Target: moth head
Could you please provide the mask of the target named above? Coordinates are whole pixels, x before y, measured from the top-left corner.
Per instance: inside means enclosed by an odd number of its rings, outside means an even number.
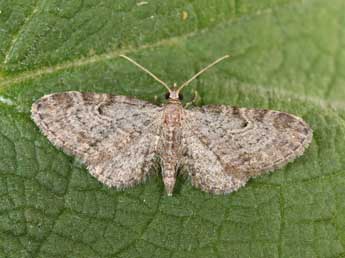
[[[181,94],[179,89],[178,88],[176,83],[174,83],[173,88],[172,86],[166,94],[165,93],[165,98],[166,100],[181,101],[183,100],[183,95]]]

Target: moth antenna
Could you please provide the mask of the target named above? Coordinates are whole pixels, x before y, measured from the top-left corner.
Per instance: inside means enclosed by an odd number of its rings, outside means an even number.
[[[130,62],[132,63],[141,69],[152,77],[161,84],[170,92],[171,92],[170,88],[168,86],[165,82],[160,79],[155,75],[147,69],[132,59],[125,55],[120,55],[120,57],[122,57],[126,59]]]
[[[180,90],[181,90],[195,79],[200,75],[213,66],[225,59],[231,57],[228,55],[226,55],[224,56],[220,58],[219,58],[210,64],[208,65],[197,73],[192,77],[181,85],[178,89],[178,92],[180,92]]]

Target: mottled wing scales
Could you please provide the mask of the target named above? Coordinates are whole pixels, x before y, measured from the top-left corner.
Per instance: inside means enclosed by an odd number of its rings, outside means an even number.
[[[206,192],[218,194],[231,192],[237,189],[246,183],[235,177],[229,173],[224,173],[224,168],[222,164],[217,156],[202,140],[195,135],[191,134],[187,131],[184,132],[185,136],[183,145],[186,146],[186,156],[182,163],[186,169],[191,179],[192,185]]]
[[[32,117],[35,122],[52,143],[66,152],[76,156],[86,164],[91,174],[104,183],[110,186],[120,187],[127,187],[142,181],[152,165],[154,158],[155,145],[158,136],[160,112],[161,108],[140,100],[123,96],[114,96],[106,94],[71,92],[65,92],[48,95],[43,97],[32,105]]]
[[[186,149],[186,165],[190,171],[193,184],[208,192],[217,193],[228,193],[236,190],[247,182],[250,178],[281,167],[302,154],[311,141],[312,137],[312,130],[302,119],[287,113],[269,110],[248,109],[223,106],[207,106],[200,108],[194,108],[185,112],[184,144]]]

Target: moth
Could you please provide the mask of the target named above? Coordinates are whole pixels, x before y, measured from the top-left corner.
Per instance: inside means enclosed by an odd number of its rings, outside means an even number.
[[[179,87],[175,84],[171,87],[145,68],[127,56],[121,56],[147,73],[167,89],[166,103],[160,106],[131,97],[73,91],[49,94],[39,99],[32,105],[32,119],[53,144],[68,154],[73,155],[84,162],[91,174],[107,186],[121,189],[133,186],[144,181],[156,163],[160,164],[163,182],[168,195],[172,195],[178,171],[182,168],[190,179],[193,186],[214,194],[226,194],[237,190],[246,184],[249,179],[279,168],[301,155],[312,141],[312,130],[308,124],[300,118],[288,113],[264,109],[242,108],[220,105],[211,105],[186,109],[181,102],[181,90],[206,70],[229,56],[218,59],[204,68]]]

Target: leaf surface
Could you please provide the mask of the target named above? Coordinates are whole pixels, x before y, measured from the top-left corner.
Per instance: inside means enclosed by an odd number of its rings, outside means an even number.
[[[0,257],[233,257],[345,257],[345,146],[345,100],[344,2],[340,0],[275,0],[253,1],[249,0],[173,1],[103,1],[84,0],[56,1],[37,1],[3,0],[0,6]],[[248,107],[267,108],[289,112],[303,117],[314,130],[313,143],[303,156],[279,171],[250,181],[247,186],[235,193],[224,196],[212,196],[193,188],[188,180],[179,178],[174,197],[165,196],[161,177],[157,175],[149,179],[145,184],[123,191],[109,189],[96,181],[78,161],[53,147],[30,119],[30,107],[35,100],[46,94],[70,90],[101,92],[132,96],[145,100],[163,102],[164,89],[132,65],[117,56],[125,54],[133,58],[171,85],[175,82],[182,83],[202,67],[224,54],[230,54],[231,58],[218,65],[184,90],[185,99],[190,99],[192,90],[197,90],[201,98],[200,104],[224,104]]]

